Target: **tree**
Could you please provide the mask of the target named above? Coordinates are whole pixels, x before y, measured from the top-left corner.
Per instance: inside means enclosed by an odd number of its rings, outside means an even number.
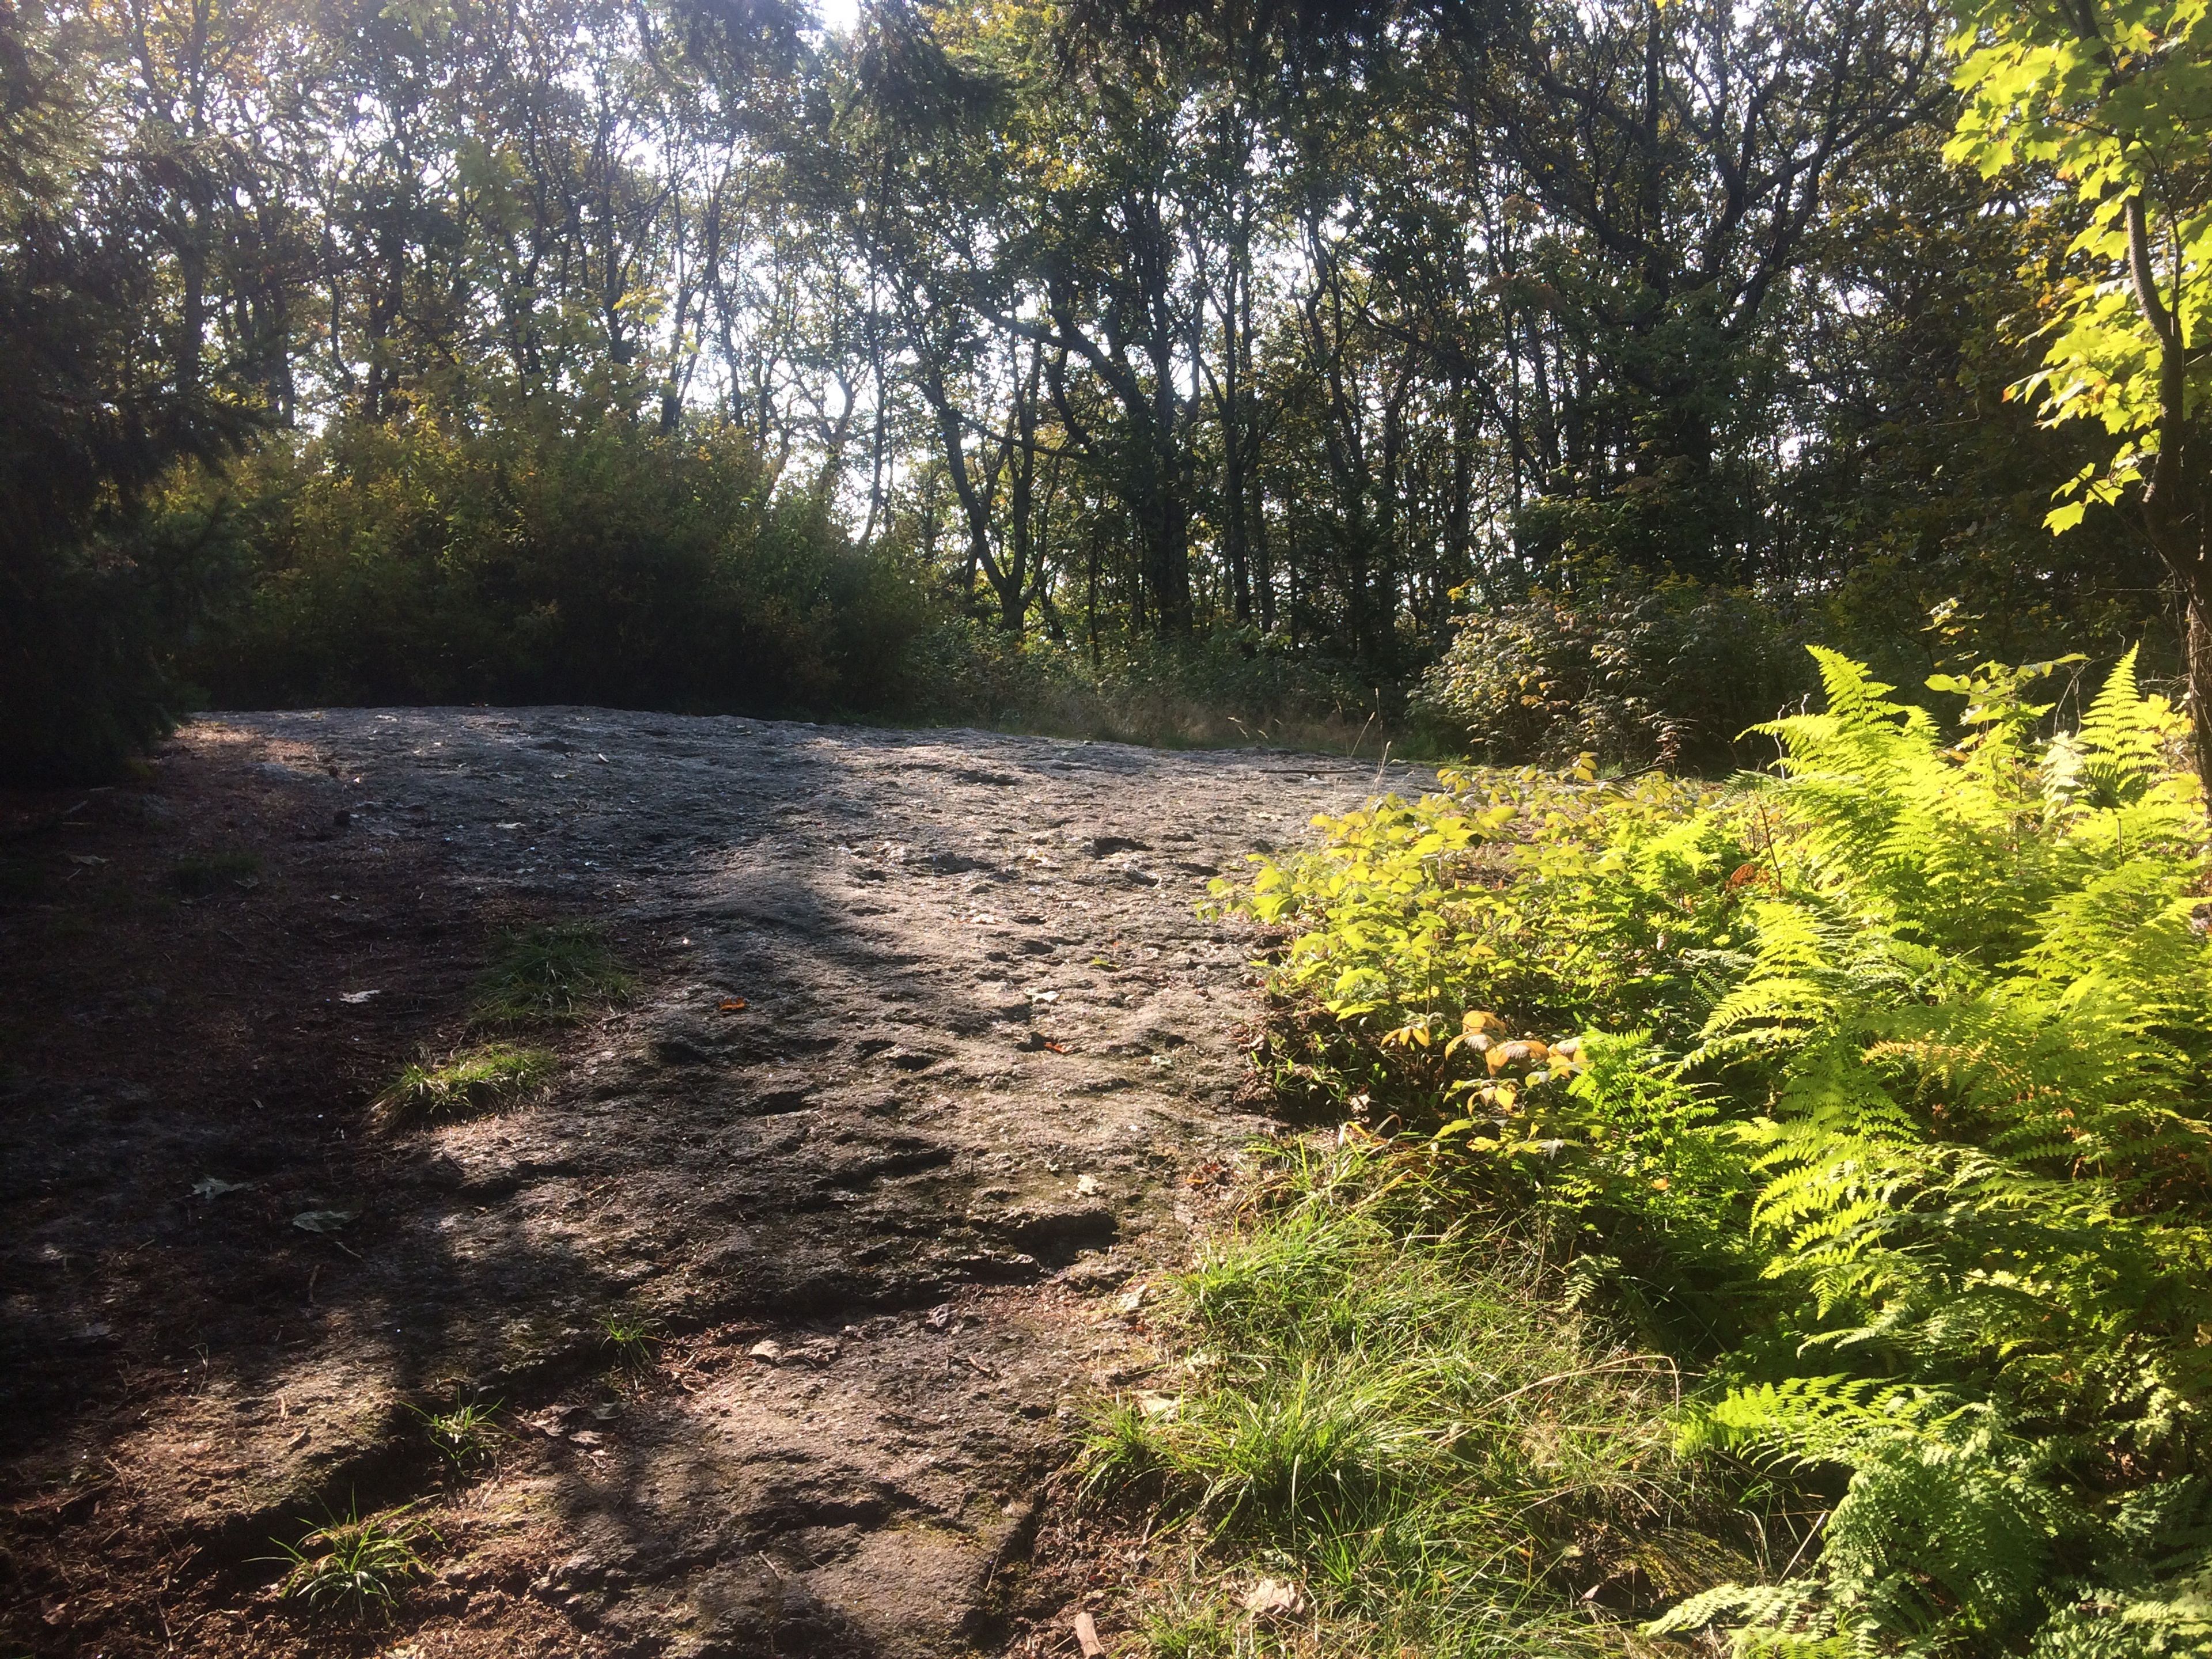
[[[226,273],[270,269],[252,194],[240,185],[251,165],[216,118],[244,104],[234,47],[256,21],[222,5],[140,12],[129,27],[103,10],[0,3],[0,773],[52,777],[106,771],[165,723],[166,690],[155,659],[159,614],[177,597],[160,560],[135,538],[137,508],[167,470],[182,459],[214,459],[240,445],[259,419],[268,354],[254,325],[283,313],[254,307],[234,283],[224,328],[211,330]]]
[[[2098,421],[2118,442],[2108,464],[2087,465],[2066,485],[2047,522],[2055,532],[2073,528],[2093,502],[2134,503],[2147,538],[2169,574],[2183,617],[2189,702],[2198,775],[2212,786],[2212,446],[2208,446],[2208,398],[2212,398],[2212,9],[2198,0],[1966,0],[1956,81],[1966,97],[1948,153],[1991,178],[2021,165],[2048,165],[2090,206],[2090,222],[2071,245],[2079,263],[2052,282],[2043,296],[2048,344],[2042,366],[2019,389],[2042,400],[2049,422]]]

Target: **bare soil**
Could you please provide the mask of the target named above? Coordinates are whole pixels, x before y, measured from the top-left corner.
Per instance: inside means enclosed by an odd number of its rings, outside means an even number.
[[[1175,753],[966,732],[905,732],[551,708],[226,715],[188,728],[135,787],[0,799],[0,1651],[9,1655],[895,1656],[1074,1650],[1066,1614],[1112,1578],[1118,1545],[1068,1509],[1064,1471],[1084,1402],[1146,1381],[1146,1276],[1183,1260],[1251,1138],[1273,1127],[1241,1050],[1257,1012],[1249,933],[1194,913],[1208,878],[1304,836],[1310,816],[1427,780],[1407,769],[1257,751]],[[404,1063],[465,1041],[471,985],[505,931],[555,919],[599,923],[639,982],[634,1000],[550,1034],[558,1080],[524,1104],[401,1136],[376,1131],[367,1103]],[[281,1599],[279,1550],[326,1516],[410,1504],[425,1572],[365,1623]],[[497,1452],[465,1471],[441,1460],[416,1412],[497,1401]],[[621,1364],[608,1319],[650,1328],[649,1364]]]

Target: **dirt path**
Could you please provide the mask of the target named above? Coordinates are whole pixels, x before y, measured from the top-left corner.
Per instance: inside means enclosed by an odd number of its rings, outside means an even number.
[[[233,715],[188,732],[143,790],[20,804],[4,936],[16,1008],[0,1079],[12,1449],[0,1633],[41,1653],[915,1655],[1000,1650],[1048,1628],[1080,1582],[1027,1562],[1076,1400],[1141,1380],[1132,1285],[1181,1255],[1241,1142],[1266,1127],[1237,1045],[1254,1005],[1246,935],[1194,915],[1206,879],[1373,791],[1376,764],[1252,753],[1175,754],[966,732],[903,732],[555,709]],[[540,916],[604,923],[641,983],[637,1001],[568,1034],[551,1092],[523,1108],[397,1139],[372,1132],[363,1102],[398,1061],[459,1036],[469,976],[498,926]],[[391,1626],[364,1631],[307,1619],[273,1599],[268,1544],[323,1510],[413,1501],[439,1536]],[[410,1407],[496,1396],[512,1434],[488,1470],[443,1474]],[[642,1376],[611,1370],[607,1317],[641,1321],[667,1338]],[[179,869],[253,872],[178,899]],[[356,1217],[327,1236],[294,1224],[316,1209]]]

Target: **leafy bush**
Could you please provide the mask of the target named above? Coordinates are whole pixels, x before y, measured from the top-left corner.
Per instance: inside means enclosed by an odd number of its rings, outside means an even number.
[[[817,501],[777,491],[744,434],[709,422],[668,436],[619,416],[594,416],[541,399],[476,428],[422,419],[392,424],[341,422],[317,437],[265,447],[236,471],[235,535],[252,550],[246,596],[180,658],[181,670],[218,704],[248,707],[302,702],[573,702],[664,708],[836,708],[878,702],[906,640],[922,623],[919,591],[896,569],[854,553]]]
[[[1795,1574],[1698,1595],[1662,1621],[1667,1630],[1724,1621],[1763,1651],[1947,1654],[2198,1651],[2212,1628],[2212,1454],[2203,1422],[2212,1358],[2211,951],[2201,922],[2207,833],[2195,782],[2168,763],[2179,722],[2122,661],[2075,730],[2045,738],[2030,672],[1993,667],[1930,684],[1968,702],[1955,735],[1839,655],[1816,653],[1828,708],[1765,727],[1785,750],[1779,776],[1725,791],[1573,781],[1448,779],[1444,793],[1335,819],[1320,853],[1261,871],[1242,906],[1298,930],[1276,974],[1291,1016],[1276,1063],[1285,1075],[1370,1109],[1424,1115],[1435,1152],[1475,1191],[1535,1202],[1577,1231],[1582,1281],[1611,1286],[1659,1339],[1708,1362],[1714,1382],[1684,1443],[1803,1484],[1826,1516]]]
[[[1587,750],[1608,760],[1723,768],[1742,758],[1737,738],[1810,690],[1802,659],[1779,616],[1750,593],[1670,578],[1654,584],[1633,570],[1602,565],[1568,574],[1559,586],[1473,611],[1419,689],[1418,702],[1427,715],[1493,762],[1559,762]]]
[[[0,705],[9,714],[0,724],[0,780],[35,782],[103,779],[115,775],[129,757],[168,728],[168,685],[157,667],[157,630],[152,597],[134,560],[111,549],[29,547],[0,562]]]

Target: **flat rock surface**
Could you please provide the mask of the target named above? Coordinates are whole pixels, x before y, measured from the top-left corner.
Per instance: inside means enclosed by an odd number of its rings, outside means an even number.
[[[120,1574],[159,1571],[195,1651],[926,1655],[1003,1648],[1024,1615],[1018,1570],[1079,1402],[1134,1381],[1146,1274],[1180,1261],[1242,1145],[1269,1127],[1240,1046],[1257,1011],[1247,930],[1197,915],[1208,878],[1310,837],[1309,818],[1430,781],[1405,767],[1253,751],[1176,753],[968,731],[901,732],[555,708],[223,714],[185,734],[148,785],[40,828],[3,944],[62,952],[82,873],[146,941],[105,990],[36,988],[5,1072],[6,1333],[27,1437],[10,1464],[11,1641],[40,1653],[161,1651],[142,1592],[103,1594],[82,1553],[103,1528],[148,1540]],[[395,1137],[373,1128],[364,1103],[396,1062],[462,1040],[468,980],[500,927],[571,918],[602,925],[638,982],[635,1000],[556,1035],[556,1080],[524,1105]],[[413,1502],[437,1532],[390,1628],[343,1637],[273,1598],[268,1545],[322,1513]],[[496,1399],[506,1434],[485,1464],[441,1470],[413,1411]],[[223,890],[161,908],[149,895],[222,831],[261,860]]]

